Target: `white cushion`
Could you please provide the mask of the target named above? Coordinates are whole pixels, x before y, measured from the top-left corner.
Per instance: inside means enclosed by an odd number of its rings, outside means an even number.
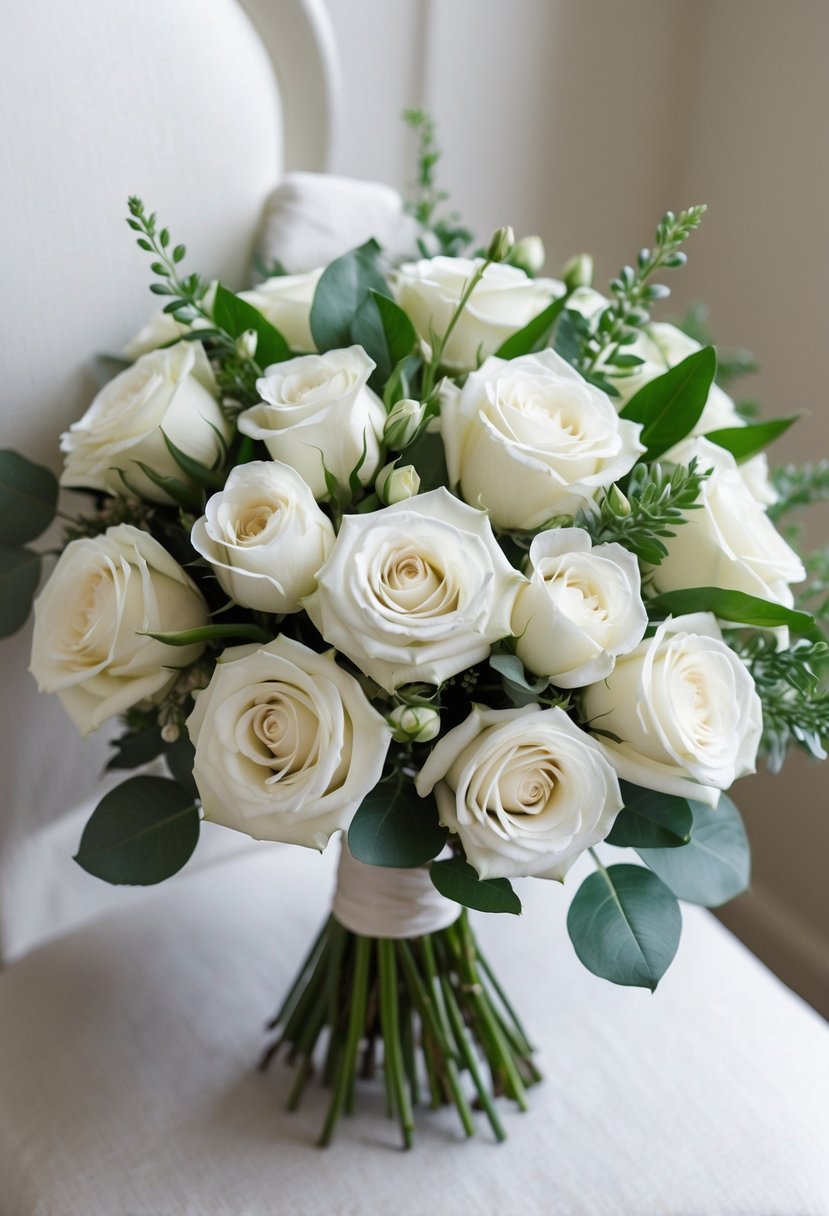
[[[327,1094],[312,1083],[297,1115],[283,1111],[289,1076],[280,1063],[264,1076],[253,1068],[264,1041],[262,1029],[326,910],[336,849],[321,857],[300,849],[263,845],[243,858],[203,871],[31,955],[0,976],[0,1172],[3,1216],[375,1216],[468,1212],[493,1216],[825,1216],[829,1206],[825,1151],[829,1138],[829,1033],[824,1023],[776,980],[706,912],[688,907],[680,954],[656,994],[612,987],[583,971],[567,942],[563,914],[579,874],[566,884],[523,883],[524,917],[478,917],[480,935],[535,1037],[547,1081],[530,1092],[531,1111],[523,1116],[503,1103],[509,1141],[497,1148],[483,1122],[476,1140],[463,1142],[454,1112],[420,1111],[414,1152],[397,1152],[397,1127],[385,1119],[379,1084],[360,1090],[358,1115],[341,1122],[334,1145],[324,1152],[313,1146],[324,1112]]]

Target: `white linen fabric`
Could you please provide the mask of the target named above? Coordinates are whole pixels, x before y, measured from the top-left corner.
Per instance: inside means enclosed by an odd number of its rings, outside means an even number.
[[[262,844],[251,854],[193,876],[28,957],[0,977],[0,1202],[3,1216],[276,1216],[442,1216],[462,1212],[496,1216],[826,1216],[829,1202],[825,1149],[829,1139],[829,1031],[820,1018],[787,990],[705,911],[687,907],[681,952],[656,993],[611,987],[582,969],[567,942],[564,911],[587,865],[573,870],[565,886],[529,880],[520,885],[525,915],[475,918],[482,943],[535,1038],[546,1082],[531,1090],[528,1115],[501,1103],[509,1141],[497,1147],[482,1119],[477,1138],[465,1143],[454,1111],[420,1112],[414,1152],[399,1152],[397,1126],[385,1118],[382,1083],[361,1083],[357,1116],[341,1121],[331,1149],[314,1147],[328,1095],[312,1081],[296,1115],[284,1110],[291,1075],[279,1061],[264,1075],[253,1068],[263,1044],[262,1023],[275,1007],[327,909],[337,855]]]

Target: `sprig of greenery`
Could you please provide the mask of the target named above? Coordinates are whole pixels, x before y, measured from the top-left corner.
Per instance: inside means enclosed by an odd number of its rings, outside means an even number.
[[[212,318],[203,303],[209,286],[197,273],[181,278],[178,268],[186,255],[186,246],[180,244],[171,246],[170,232],[166,227],[158,229],[156,212],[147,214],[143,201],[134,195],[128,199],[129,214],[127,221],[130,228],[139,234],[137,244],[143,250],[153,255],[156,260],[152,262],[151,268],[161,281],[151,284],[150,290],[157,295],[171,297],[162,311],[172,314],[178,321],[188,325],[200,318],[212,322]]]
[[[818,758],[824,758],[829,737],[829,691],[824,680],[829,658],[829,646],[824,642],[797,641],[790,648],[779,650],[774,635],[764,632],[726,631],[726,639],[750,670],[763,707],[763,730],[761,750],[771,771],[776,773],[782,766],[790,749],[795,746]]]
[[[709,470],[699,471],[695,457],[688,466],[653,464],[636,466],[631,474],[624,494],[614,485],[599,500],[597,511],[580,513],[575,522],[590,533],[595,543],[617,541],[636,554],[641,561],[649,565],[659,565],[668,551],[662,539],[674,536],[676,528],[686,522],[686,512],[700,506],[698,500],[702,484],[710,474]]]
[[[676,214],[667,211],[657,228],[653,248],[644,248],[639,252],[635,267],[624,266],[609,286],[613,300],[601,313],[596,323],[582,339],[578,369],[589,378],[594,378],[599,370],[612,369],[615,374],[628,372],[641,361],[633,355],[625,354],[623,348],[635,341],[638,333],[650,320],[650,304],[671,294],[665,285],[650,281],[658,270],[681,267],[687,258],[679,248],[701,223],[706,207],[700,204]]]
[[[791,464],[775,469],[772,475],[772,484],[778,496],[777,502],[770,506],[768,512],[771,519],[776,522],[793,509],[829,500],[829,460],[825,459],[818,462],[798,466]]]
[[[402,118],[418,137],[417,158],[416,197],[406,202],[406,210],[415,217],[426,235],[431,235],[438,248],[429,248],[426,240],[420,239],[418,243],[422,256],[431,257],[438,253],[449,256],[457,256],[473,241],[473,234],[460,223],[458,213],[451,212],[440,218],[437,213],[449,194],[437,186],[436,167],[442,156],[442,151],[437,145],[435,120],[422,106],[405,109]]]

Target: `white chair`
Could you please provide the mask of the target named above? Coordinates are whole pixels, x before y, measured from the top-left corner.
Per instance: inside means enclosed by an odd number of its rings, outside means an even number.
[[[1,740],[4,799],[0,817],[0,933],[7,954],[19,957],[0,977],[0,1216],[420,1216],[425,1212],[578,1216],[826,1216],[829,1184],[820,1154],[829,1138],[829,1036],[821,1020],[783,987],[706,913],[688,908],[681,953],[656,996],[607,986],[584,971],[572,955],[564,928],[567,897],[576,884],[525,883],[525,918],[482,918],[481,932],[537,1039],[548,1081],[533,1093],[530,1115],[506,1115],[510,1141],[497,1149],[483,1127],[478,1141],[462,1144],[450,1111],[422,1120],[414,1153],[401,1155],[377,1091],[369,1088],[358,1118],[345,1121],[331,1151],[311,1148],[325,1096],[311,1087],[299,1115],[284,1114],[285,1073],[256,1074],[262,1027],[328,904],[334,855],[250,843],[216,829],[221,864],[189,868],[159,891],[111,890],[79,871],[69,858],[104,752],[102,741],[81,744],[53,698],[37,698],[25,670],[27,638],[5,644]],[[118,349],[146,318],[139,289],[147,271],[121,219],[126,194],[140,191],[191,250],[193,266],[241,283],[262,204],[282,167],[323,168],[336,92],[330,37],[320,5],[306,0],[195,0],[146,0],[139,6],[93,0],[28,0],[6,14],[0,58],[6,189],[0,199],[1,230],[14,235],[4,256],[2,441],[56,466],[55,436],[88,402],[87,351]]]

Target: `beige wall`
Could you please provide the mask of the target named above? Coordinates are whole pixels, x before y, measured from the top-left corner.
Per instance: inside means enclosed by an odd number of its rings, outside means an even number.
[[[343,137],[334,168],[342,172],[405,184],[410,146],[397,116],[404,105],[423,100],[437,116],[446,157],[442,174],[457,207],[482,234],[504,222],[544,236],[551,272],[577,249],[594,251],[601,281],[646,242],[663,210],[705,200],[711,212],[690,247],[690,266],[674,279],[676,312],[692,299],[705,299],[722,343],[747,346],[761,357],[762,372],[745,394],[759,394],[771,415],[806,410],[809,416],[777,446],[780,461],[829,454],[829,410],[825,364],[829,259],[827,228],[829,100],[829,3],[821,0],[515,0],[509,5],[493,0],[328,0],[344,57],[346,92]],[[776,779],[762,773],[736,788],[749,827],[755,857],[753,890],[725,912],[723,918],[792,985],[829,1014],[829,809],[826,794],[829,770],[797,759]],[[829,507],[814,514],[812,540],[827,543]]]

